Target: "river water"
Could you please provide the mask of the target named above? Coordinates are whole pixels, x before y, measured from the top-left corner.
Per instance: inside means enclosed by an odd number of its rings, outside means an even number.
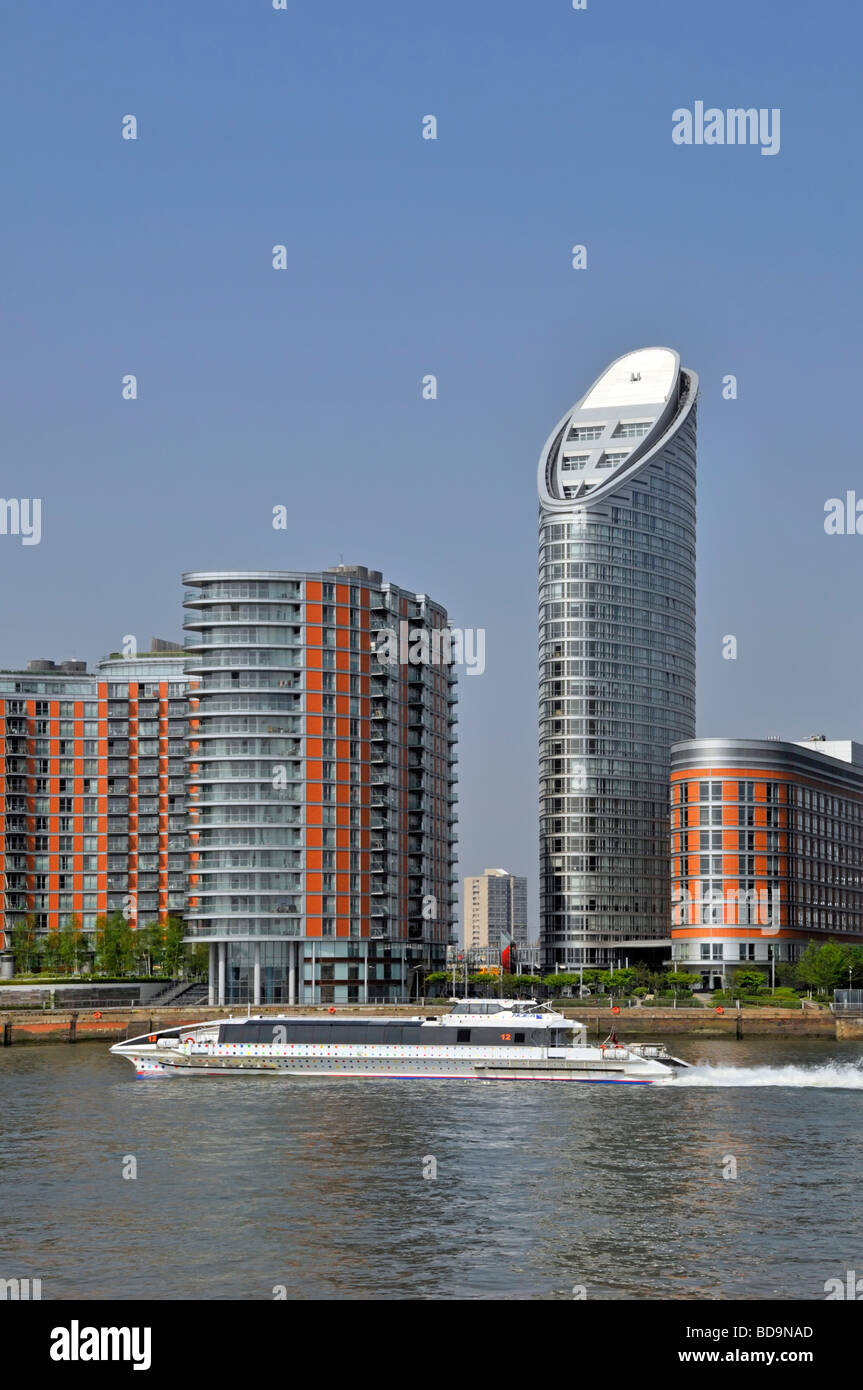
[[[0,1278],[41,1278],[43,1299],[314,1299],[704,1299],[825,1299],[825,1282],[863,1269],[863,1045],[817,1041],[704,1041],[674,1040],[680,1055],[701,1065],[672,1085],[643,1087],[485,1082],[331,1081],[235,1078],[135,1080],[130,1066],[100,1043],[17,1045],[0,1052]]]

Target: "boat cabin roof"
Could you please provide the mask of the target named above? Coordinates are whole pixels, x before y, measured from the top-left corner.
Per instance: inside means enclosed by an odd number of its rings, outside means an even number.
[[[452,1009],[449,1015],[460,1015],[467,1014],[475,1016],[509,1012],[520,1015],[539,1016],[553,1012],[548,1007],[533,1000],[501,999],[467,999],[458,1001]]]

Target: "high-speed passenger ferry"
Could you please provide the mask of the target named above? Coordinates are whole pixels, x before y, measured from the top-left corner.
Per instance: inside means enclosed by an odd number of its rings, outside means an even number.
[[[568,1081],[643,1084],[671,1079],[684,1062],[670,1056],[661,1044],[621,1045],[613,1034],[602,1044],[588,1045],[586,1027],[533,1000],[459,1000],[449,1013],[437,1017],[285,1016],[246,1016],[175,1027],[116,1043],[110,1052],[128,1058],[139,1076],[255,1074],[285,1077]]]

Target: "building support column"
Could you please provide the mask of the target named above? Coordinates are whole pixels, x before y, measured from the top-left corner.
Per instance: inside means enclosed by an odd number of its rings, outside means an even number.
[[[255,941],[253,945],[253,1003],[257,1005],[261,1004],[261,947],[259,941]]]
[[[212,941],[209,944],[208,992],[208,1005],[211,1007],[215,1005],[217,992],[217,950],[216,943]]]
[[[218,975],[217,1002],[218,1006],[224,1006],[225,1002],[226,957],[226,944],[223,940],[218,943]]]
[[[289,942],[287,954],[288,960],[288,1005],[294,1005],[297,1003],[297,961],[298,945],[294,942]]]

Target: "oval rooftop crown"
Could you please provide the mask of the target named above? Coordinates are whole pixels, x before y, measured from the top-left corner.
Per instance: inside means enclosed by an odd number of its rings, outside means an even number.
[[[538,488],[541,505],[551,511],[566,510],[572,502],[592,500],[643,464],[668,435],[672,427],[680,424],[680,413],[694,401],[696,381],[694,374],[682,371],[678,353],[665,347],[651,347],[628,352],[612,363],[549,435],[539,460]]]

